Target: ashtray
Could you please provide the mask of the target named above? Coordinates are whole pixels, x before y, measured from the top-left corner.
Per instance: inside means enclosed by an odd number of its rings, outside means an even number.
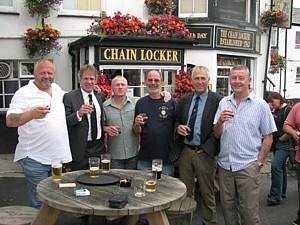
[[[131,185],[131,181],[132,183],[131,179],[127,178],[123,178],[125,179],[120,179],[119,183],[120,181],[120,187],[130,187]]]

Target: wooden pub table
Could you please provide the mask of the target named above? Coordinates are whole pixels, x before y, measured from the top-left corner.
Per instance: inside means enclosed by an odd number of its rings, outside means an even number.
[[[76,182],[76,186],[71,188],[59,188],[57,183],[52,181],[51,176],[39,183],[37,189],[37,195],[43,204],[37,216],[32,224],[35,225],[54,225],[61,211],[69,212],[80,215],[90,215],[105,216],[111,218],[116,218],[129,215],[128,224],[135,225],[140,215],[145,214],[150,225],[170,225],[165,212],[169,207],[184,199],[186,195],[186,187],[179,179],[164,175],[157,183],[156,191],[151,193],[147,192],[145,197],[137,197],[134,195],[133,184],[129,187],[125,188],[121,187],[117,184],[106,185],[104,186],[83,184],[75,181],[77,177],[89,171],[75,171],[63,174],[60,183],[65,183]],[[128,203],[122,209],[110,208],[108,201],[115,194],[124,194],[128,195]],[[142,175],[146,171],[132,170],[124,170],[114,169],[109,173],[119,176],[120,179],[129,178],[133,179],[134,175]],[[74,190],[86,187],[90,192],[90,196],[74,196]]]

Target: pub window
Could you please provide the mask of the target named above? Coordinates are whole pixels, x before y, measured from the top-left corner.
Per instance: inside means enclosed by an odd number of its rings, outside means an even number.
[[[162,90],[168,91],[172,94],[176,93],[175,92],[175,85],[176,81],[175,77],[177,73],[180,69],[180,67],[169,67],[164,66],[163,68],[149,66],[141,68],[127,66],[123,69],[122,66],[117,66],[115,65],[113,66],[104,65],[100,67],[100,70],[103,70],[103,75],[110,79],[114,78],[117,74],[123,76],[127,79],[128,83],[128,89],[130,94],[131,92],[133,96],[142,97],[148,94],[147,90],[145,85],[146,77],[149,71],[154,69],[159,71],[162,75]]]
[[[218,0],[219,17],[222,19],[230,20],[234,21],[245,22],[250,22],[250,0]]]
[[[178,13],[179,11],[179,17],[207,17],[208,15],[208,0],[179,0],[179,7]]]
[[[296,48],[300,48],[300,31],[296,31],[295,44]]]
[[[0,81],[0,111],[6,111],[9,107],[9,105],[13,96],[18,89],[27,84],[28,84],[29,80],[33,79],[32,73],[33,73],[34,62],[14,61],[1,61],[0,59],[0,74],[1,72]],[[22,79],[21,75],[24,75]]]
[[[277,30],[278,32],[278,28],[272,28],[271,35],[271,46],[273,47],[277,47],[278,34]]]
[[[16,12],[16,8],[17,0],[1,0],[0,3],[0,12]]]
[[[296,78],[295,84],[296,83],[300,83],[300,67],[297,67]]]
[[[91,15],[98,16],[100,15],[101,7],[101,0],[64,0],[62,4],[61,5],[61,14],[65,14],[82,15]]]

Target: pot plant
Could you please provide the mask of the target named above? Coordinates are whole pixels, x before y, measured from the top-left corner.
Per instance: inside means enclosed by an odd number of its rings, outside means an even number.
[[[40,17],[45,18],[50,16],[50,9],[57,10],[58,10],[58,6],[64,1],[62,0],[25,0],[24,2],[24,6],[29,9],[28,10],[31,17],[34,17],[35,14],[39,15],[37,16]]]
[[[189,70],[187,72],[183,70],[180,70],[178,74],[175,77],[176,81],[175,88],[175,94],[171,95],[178,100],[183,96],[194,91],[194,89],[192,85],[191,76],[191,74]]]
[[[176,6],[173,1],[174,0],[144,0],[144,3],[146,6],[150,15],[155,15],[168,14],[172,14],[172,13],[176,7]]]
[[[269,73],[273,74],[278,73],[281,69],[285,69],[286,67],[286,58],[283,56],[279,55],[277,51],[271,54],[271,64],[269,69]]]
[[[57,30],[52,28],[50,24],[46,24],[44,25],[37,26],[34,28],[28,28],[25,34],[22,39],[23,40],[23,44],[27,51],[28,57],[32,58],[36,56],[40,56],[42,57],[48,54],[53,50],[60,51],[62,47],[59,43],[58,40],[61,34],[61,32]]]
[[[260,21],[263,27],[267,28],[272,26],[277,27],[285,28],[286,27],[286,23],[288,20],[288,16],[283,11],[276,9],[273,9],[265,11],[261,14],[261,19]]]

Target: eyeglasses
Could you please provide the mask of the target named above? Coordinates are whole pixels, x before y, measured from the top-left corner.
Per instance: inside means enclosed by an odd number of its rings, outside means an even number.
[[[160,82],[160,79],[149,79],[151,78],[147,79],[148,80],[146,81],[150,83],[154,81],[156,83]]]

